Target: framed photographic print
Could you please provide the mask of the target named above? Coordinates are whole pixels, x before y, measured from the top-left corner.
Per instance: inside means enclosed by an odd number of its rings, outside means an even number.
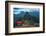
[[[24,2],[20,1],[22,2],[18,1],[6,1],[5,4],[5,33],[6,35],[10,35],[23,34],[36,33],[44,33],[45,29],[45,4],[44,3],[34,2]]]

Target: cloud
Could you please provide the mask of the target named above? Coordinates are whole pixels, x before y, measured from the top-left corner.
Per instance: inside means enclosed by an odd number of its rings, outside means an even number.
[[[13,12],[15,13],[13,14],[20,14],[22,12],[20,11],[29,12],[39,11],[39,8],[14,8]]]

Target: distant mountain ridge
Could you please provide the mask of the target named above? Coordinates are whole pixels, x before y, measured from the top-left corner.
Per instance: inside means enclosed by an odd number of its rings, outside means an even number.
[[[33,12],[28,12],[28,14],[32,16],[37,16],[35,17],[39,16],[39,12],[37,11]],[[19,16],[23,17],[26,13],[27,12],[22,12],[19,14],[13,14],[17,17],[21,17]]]

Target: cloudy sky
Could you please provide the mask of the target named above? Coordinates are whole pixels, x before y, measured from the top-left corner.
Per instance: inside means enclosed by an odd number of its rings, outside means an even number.
[[[14,14],[18,14],[22,12],[20,11],[27,12],[25,11],[30,12],[39,11],[39,8],[13,8],[13,12]]]

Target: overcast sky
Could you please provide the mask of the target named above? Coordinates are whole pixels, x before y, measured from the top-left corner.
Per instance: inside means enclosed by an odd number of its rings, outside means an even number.
[[[30,12],[39,11],[39,8],[31,8],[33,9],[27,8],[13,8],[13,12],[14,14],[18,14],[22,12],[21,11],[27,12],[25,11]]]

